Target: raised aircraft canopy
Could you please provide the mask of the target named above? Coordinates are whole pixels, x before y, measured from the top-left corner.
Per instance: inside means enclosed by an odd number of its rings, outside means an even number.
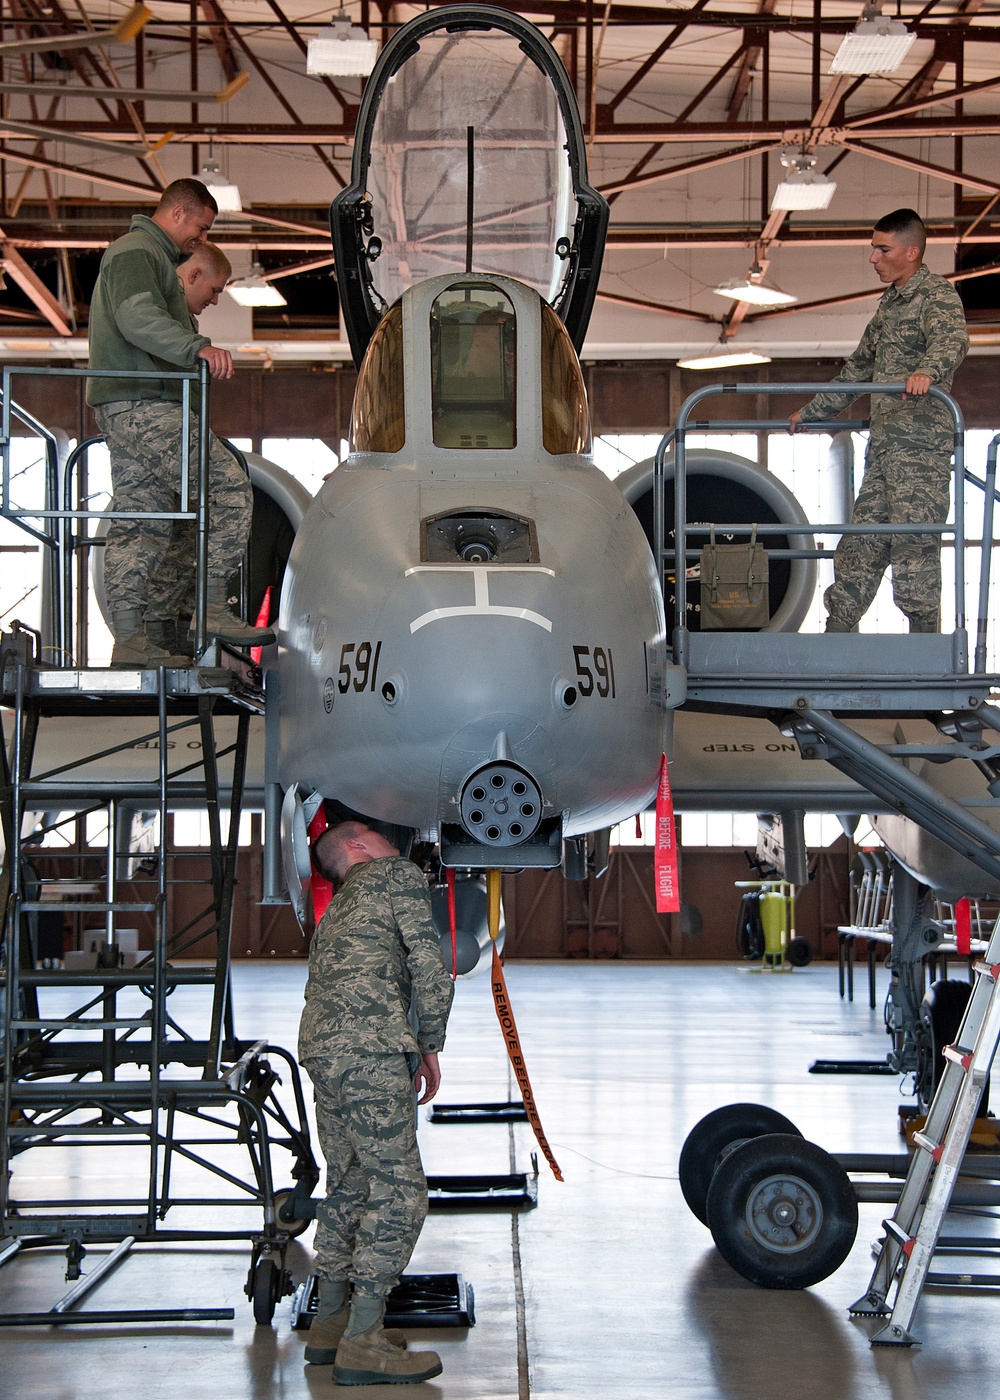
[[[554,49],[535,27],[516,15],[485,6],[463,5],[434,10],[401,28],[382,51],[365,91],[357,126],[350,185],[332,201],[331,222],[344,323],[358,365],[381,316],[412,284],[448,272],[501,273],[534,287],[562,319],[579,352],[597,288],[608,218],[608,203],[587,183],[584,139],[574,92]]]

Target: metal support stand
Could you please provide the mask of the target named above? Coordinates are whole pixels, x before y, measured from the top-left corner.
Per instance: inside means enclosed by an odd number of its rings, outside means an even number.
[[[279,1216],[279,1210],[310,1195],[318,1180],[297,1064],[284,1049],[236,1036],[230,993],[230,942],[241,801],[251,715],[263,707],[261,692],[236,670],[62,671],[39,667],[27,632],[4,637],[0,649],[0,699],[12,709],[10,734],[2,736],[0,801],[6,852],[0,887],[4,910],[2,1126],[0,1130],[0,1233],[11,1240],[0,1261],[12,1259],[16,1249],[64,1244],[73,1288],[51,1311],[72,1321],[172,1321],[233,1316],[227,1310],[82,1313],[75,1306],[138,1242],[246,1239],[253,1247],[247,1288],[257,1322],[270,1321],[277,1299],[291,1289],[284,1267],[286,1245],[309,1221]],[[40,737],[50,716],[149,715],[146,772],[126,782],[89,777],[96,759],[133,747],[135,739],[39,772]],[[143,1148],[148,1169],[133,1196],[112,1197],[99,1170],[73,1199],[46,1199],[34,1183],[45,1178],[22,1168],[24,1154],[48,1149],[114,1148]],[[50,824],[64,811],[106,814],[107,842],[68,857],[78,866],[72,886],[94,891],[64,895],[58,878],[38,875],[28,890],[22,836],[33,812]],[[168,934],[166,911],[173,888],[172,815],[193,802],[209,812],[207,903],[183,928]],[[30,938],[30,915],[55,908],[101,919],[103,956],[89,969],[38,968]],[[138,810],[160,822],[154,871],[131,870],[130,816]],[[130,968],[120,965],[117,929],[144,924],[153,944]],[[185,1210],[242,1210],[231,1226],[184,1222]],[[83,1278],[80,1265],[89,1244],[118,1241],[119,1247]],[[274,1150],[290,1153],[292,1186],[275,1192]],[[295,1102],[288,1110],[277,1095],[276,1056]],[[212,950],[211,966],[179,964],[176,960],[207,948]],[[196,757],[173,736],[197,732]],[[65,991],[76,988],[84,999],[67,1013]],[[218,1155],[219,1148],[239,1148],[246,1166],[239,1171],[231,1151]],[[184,987],[184,1010],[173,1011],[172,993]],[[222,793],[228,797],[229,831],[223,834]],[[44,1313],[23,1325],[51,1324],[54,1316]],[[80,881],[85,865],[96,878]]]

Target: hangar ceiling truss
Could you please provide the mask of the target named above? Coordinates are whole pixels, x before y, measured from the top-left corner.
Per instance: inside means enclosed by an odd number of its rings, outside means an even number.
[[[604,0],[493,0],[528,17],[551,37],[576,86],[590,142],[593,177],[612,203],[610,248],[747,248],[764,268],[776,247],[823,248],[868,243],[868,220],[769,211],[783,147],[812,154],[824,174],[851,160],[901,168],[954,193],[951,216],[933,223],[932,240],[958,247],[985,244],[983,262],[1000,238],[1000,181],[987,151],[1000,133],[1000,13],[995,0],[903,0],[898,9],[918,41],[898,73],[860,77],[827,75],[832,54],[860,16],[862,0],[693,0],[687,5]],[[330,265],[326,207],[347,179],[360,86],[356,79],[305,78],[306,42],[331,15],[295,0],[148,0],[148,13],[128,38],[114,37],[132,12],[127,0],[0,0],[0,264],[30,301],[31,309],[0,306],[0,324],[34,320],[70,335],[82,310],[73,292],[72,257],[100,249],[121,231],[128,208],[145,208],[174,174],[199,171],[211,150],[293,151],[308,197],[280,203],[241,177],[245,213],[227,218],[222,245],[283,254],[285,264],[267,273],[282,279]],[[730,218],[709,224],[657,211],[657,195],[725,166],[749,168],[754,197],[735,204]],[[382,38],[426,6],[351,0],[351,18]],[[31,267],[35,254],[57,252],[62,270],[56,291]],[[612,299],[696,320],[718,319],[705,313],[605,292]],[[727,333],[758,316],[738,302],[723,320]],[[858,294],[846,291],[804,305],[835,304]]]

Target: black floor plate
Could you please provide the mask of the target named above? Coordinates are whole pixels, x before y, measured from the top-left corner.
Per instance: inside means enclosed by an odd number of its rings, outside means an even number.
[[[899,1073],[885,1061],[849,1060],[816,1060],[809,1068],[809,1073],[813,1074],[876,1075],[897,1077]]]
[[[452,1124],[523,1122],[529,1121],[522,1101],[506,1101],[493,1103],[478,1103],[433,1105],[427,1120],[433,1123]]]
[[[400,1283],[389,1295],[385,1316],[385,1325],[407,1328],[468,1327],[475,1325],[474,1296],[472,1287],[458,1274],[402,1275]],[[317,1277],[312,1275],[296,1290],[292,1301],[291,1324],[293,1330],[307,1330],[316,1312],[318,1299]]]

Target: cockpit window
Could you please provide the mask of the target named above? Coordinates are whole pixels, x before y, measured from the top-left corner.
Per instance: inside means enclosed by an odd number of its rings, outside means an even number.
[[[570,244],[577,211],[565,127],[554,85],[513,34],[478,28],[426,34],[413,46],[382,94],[371,137],[371,162],[364,181],[381,253],[369,269],[377,293],[388,303],[421,280],[448,272],[476,271],[509,275],[536,288],[546,299],[554,298],[570,267],[559,241]]]
[[[353,405],[351,434],[353,450],[359,452],[394,453],[402,449],[405,439],[405,413],[403,359],[402,304],[397,302],[384,316],[375,331],[360,370]]]
[[[453,284],[434,301],[430,317],[433,441],[439,447],[469,450],[512,449],[516,444],[516,328],[514,308],[506,296],[490,284],[469,280]]]
[[[570,338],[562,322],[549,306],[543,303],[541,307],[541,368],[543,443],[546,451],[554,455],[589,453],[592,445],[588,406],[582,372]]]

